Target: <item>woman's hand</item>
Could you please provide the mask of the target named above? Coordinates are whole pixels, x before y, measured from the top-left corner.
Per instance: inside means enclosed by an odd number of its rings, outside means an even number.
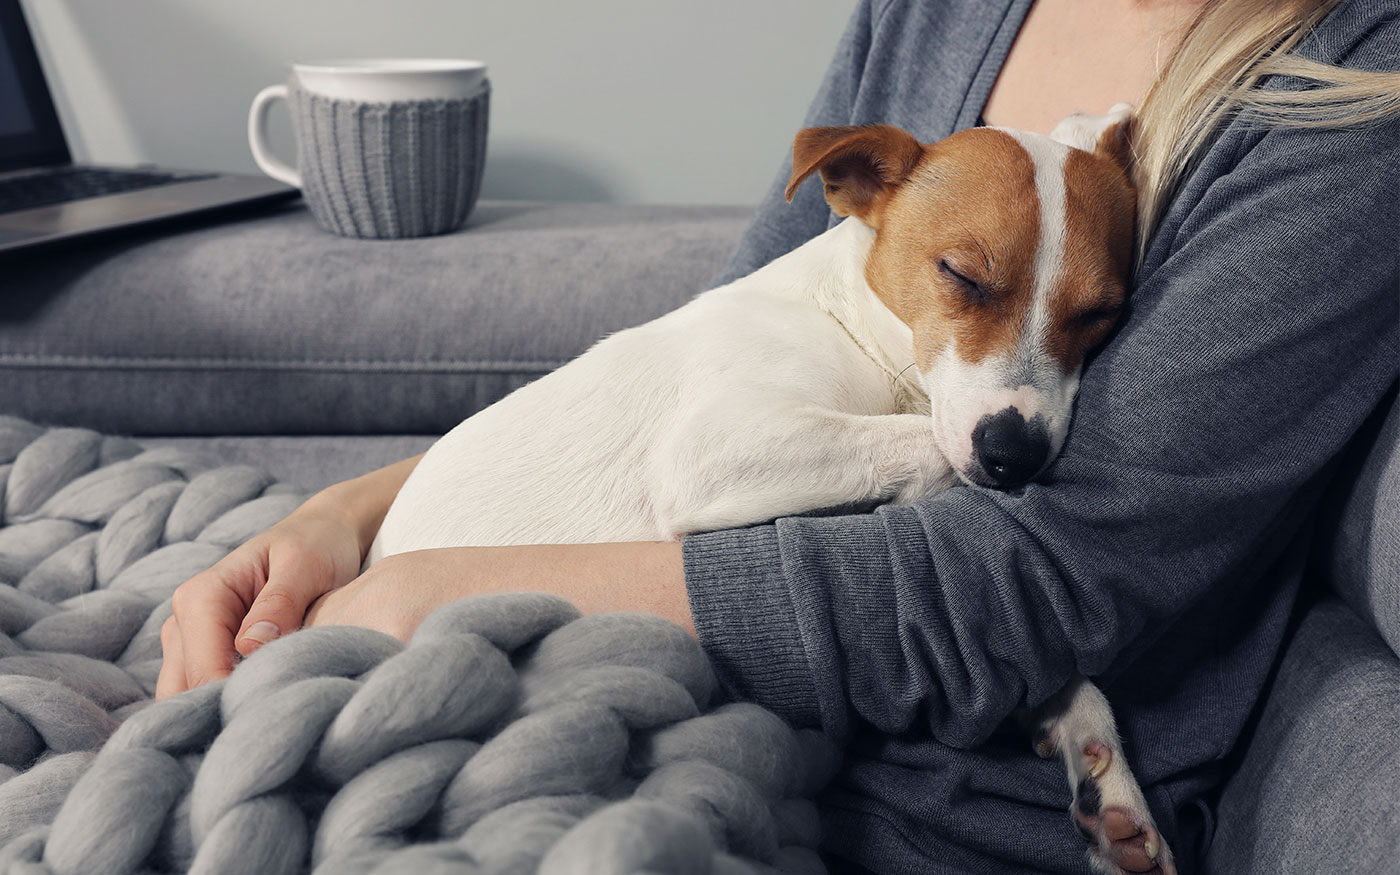
[[[354,579],[360,570],[362,551],[359,534],[349,520],[308,503],[278,524],[241,545],[215,565],[180,585],[172,596],[173,614],[161,628],[163,659],[155,697],[164,698],[224,676],[232,670],[238,654],[247,656],[264,643],[301,626],[308,606],[317,597]]]
[[[421,458],[421,454],[331,486],[313,496],[287,518],[237,548],[217,564],[180,585],[172,596],[173,615],[162,627],[163,662],[157,685],[157,699],[227,676],[239,655],[248,656],[259,646],[301,626],[308,606],[319,596],[354,579],[392,501]]]

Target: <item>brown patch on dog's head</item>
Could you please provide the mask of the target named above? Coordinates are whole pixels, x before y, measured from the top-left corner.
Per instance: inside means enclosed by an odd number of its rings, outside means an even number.
[[[1047,338],[1047,349],[1067,375],[1079,367],[1090,350],[1101,344],[1118,319],[1126,296],[1126,284],[1131,268],[1135,221],[1136,193],[1130,181],[1131,161],[1131,118],[1104,131],[1093,153],[1073,148],[1066,159],[1066,240],[1063,266],[1049,300],[1050,328]]]
[[[1039,234],[1039,215],[1032,159],[1014,138],[1002,132],[988,129],[969,129],[922,148],[921,160],[883,206],[881,224],[866,266],[866,279],[885,304],[913,330],[917,366],[926,371],[947,344],[955,342],[959,357],[972,362],[1015,345],[1033,295],[1035,256]]]
[[[1118,166],[1128,180],[1132,180],[1135,161],[1134,154],[1134,136],[1137,129],[1135,116],[1129,115],[1118,122],[1110,125],[1100,135],[1092,152],[1097,156],[1111,161]]]
[[[922,157],[923,147],[911,134],[890,125],[874,124],[870,125],[807,128],[799,132],[794,140],[792,176],[785,192],[786,199],[790,202],[799,185],[812,174],[819,171],[825,185],[826,201],[839,216],[855,216],[878,229],[880,208],[892,192],[907,179],[909,173]]]

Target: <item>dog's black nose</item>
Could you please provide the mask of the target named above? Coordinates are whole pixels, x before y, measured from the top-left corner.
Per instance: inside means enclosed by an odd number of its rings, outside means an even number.
[[[1029,424],[1015,407],[1008,407],[995,414],[982,417],[974,428],[972,440],[975,459],[996,487],[1004,489],[1024,483],[1036,474],[1046,462],[1049,451],[1049,438],[1042,419],[1038,416]]]

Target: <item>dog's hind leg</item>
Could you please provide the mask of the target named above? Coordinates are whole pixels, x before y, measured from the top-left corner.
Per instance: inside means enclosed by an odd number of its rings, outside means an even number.
[[[1095,869],[1107,875],[1144,872],[1177,875],[1172,856],[1155,824],[1138,783],[1124,755],[1110,706],[1101,691],[1085,678],[1077,677],[1066,688],[1035,711],[1032,717],[1035,751],[1046,759],[1058,752],[1063,758],[1073,796],[1070,812],[1075,829],[1091,844],[1090,857]]]

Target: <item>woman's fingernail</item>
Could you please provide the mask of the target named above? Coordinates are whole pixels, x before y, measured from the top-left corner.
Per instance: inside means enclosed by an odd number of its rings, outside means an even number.
[[[265,644],[275,639],[281,634],[277,625],[269,621],[260,621],[249,628],[242,637],[245,639],[254,641],[260,644]]]

